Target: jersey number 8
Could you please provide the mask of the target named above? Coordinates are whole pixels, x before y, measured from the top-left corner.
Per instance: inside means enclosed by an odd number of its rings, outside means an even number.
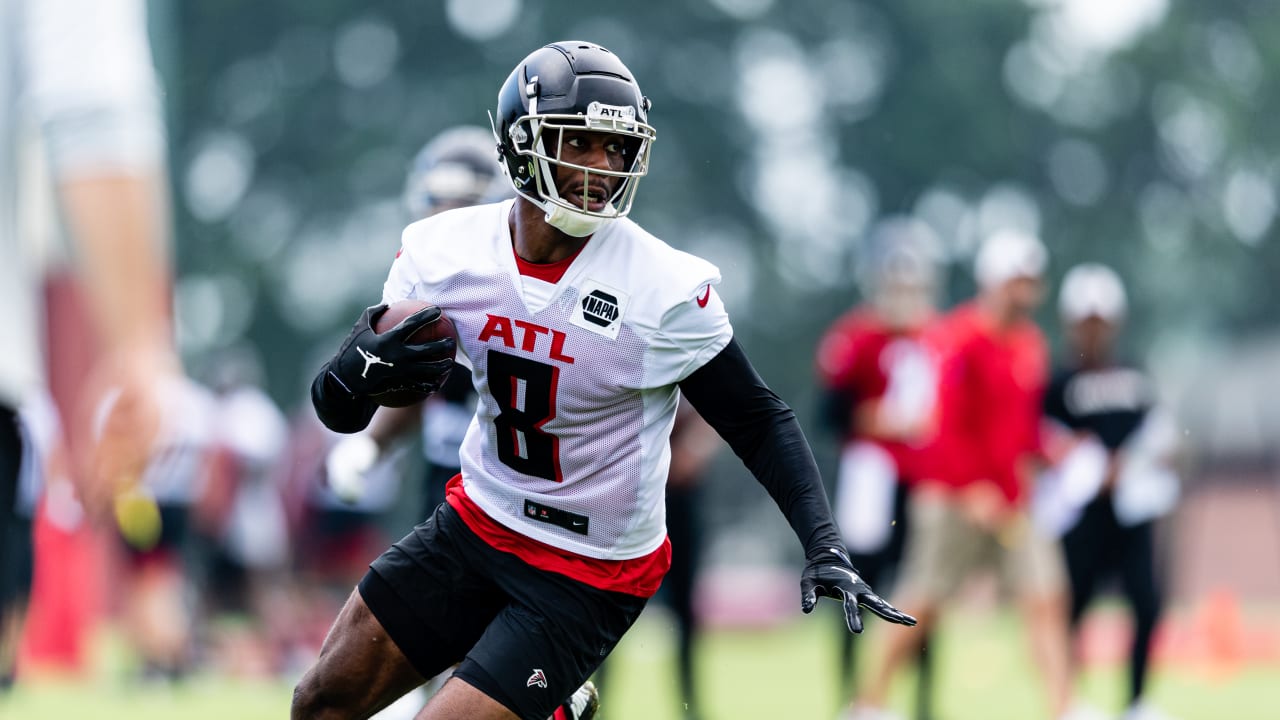
[[[489,348],[487,355],[488,388],[502,411],[494,420],[499,459],[509,467],[524,474],[556,482],[562,482],[558,451],[559,438],[540,429],[555,416],[555,400],[559,371],[557,367]]]

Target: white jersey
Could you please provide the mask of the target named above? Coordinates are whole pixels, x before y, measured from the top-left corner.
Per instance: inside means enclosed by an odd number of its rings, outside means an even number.
[[[465,494],[498,523],[533,539],[592,558],[618,560],[641,557],[659,548],[665,537],[664,488],[670,460],[669,438],[679,399],[677,384],[724,349],[733,334],[724,306],[712,287],[721,278],[715,265],[666,245],[626,218],[606,223],[589,241],[555,285],[519,273],[507,220],[514,201],[450,211],[410,225],[383,292],[384,303],[415,297],[438,305],[458,328],[459,361],[470,365],[480,399],[460,452]]]

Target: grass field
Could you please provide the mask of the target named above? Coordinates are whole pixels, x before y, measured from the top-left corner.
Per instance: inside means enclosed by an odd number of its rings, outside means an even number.
[[[721,631],[708,635],[698,652],[704,720],[834,718],[837,708],[837,674],[834,663],[836,621],[830,606],[823,617],[804,618],[769,631]],[[104,660],[104,669],[93,681],[74,683],[49,679],[32,681],[0,701],[0,718],[7,720],[226,720],[286,719],[290,689],[288,682],[247,682],[209,676],[197,677],[176,688],[140,686],[125,681],[109,667],[120,663]],[[953,614],[939,641],[937,720],[1035,720],[1045,717],[1039,685],[1030,667],[1015,619],[1007,614],[979,613],[972,617]],[[1160,706],[1183,720],[1275,720],[1280,717],[1280,666],[1252,666],[1214,674],[1202,668],[1159,668],[1152,695]],[[672,638],[667,617],[660,611],[648,612],[611,658],[601,720],[679,720],[674,675],[671,663]],[[1082,693],[1101,708],[1117,708],[1123,695],[1121,667],[1094,667],[1089,670]],[[894,688],[901,709],[906,709],[911,681],[905,677]],[[883,629],[873,626],[867,644],[875,646],[873,635]]]

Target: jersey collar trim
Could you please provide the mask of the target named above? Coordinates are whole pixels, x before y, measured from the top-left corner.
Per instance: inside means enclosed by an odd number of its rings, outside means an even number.
[[[573,262],[591,242],[589,238],[574,254],[554,263],[533,263],[525,260],[516,254],[513,246],[512,252],[519,274],[525,276],[532,277],[551,284],[558,284]]]

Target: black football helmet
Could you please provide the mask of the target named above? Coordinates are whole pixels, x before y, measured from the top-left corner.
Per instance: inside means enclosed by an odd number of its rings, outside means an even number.
[[[613,53],[594,43],[575,41],[555,42],[535,51],[518,64],[500,90],[496,118],[491,118],[500,158],[515,191],[547,212],[547,222],[573,236],[591,235],[605,220],[626,216],[633,203],[639,179],[647,173],[651,146],[657,131],[647,123],[650,102],[641,92],[631,72]],[[561,131],[567,129],[583,129],[622,136],[628,166],[619,172],[561,161]],[[601,210],[590,210],[585,199],[579,204],[559,197],[554,172],[557,166],[584,172],[584,184],[592,174],[623,178],[613,195]]]
[[[502,176],[493,139],[481,126],[457,126],[443,131],[423,146],[414,159],[406,179],[404,198],[406,207],[413,219],[418,220],[448,209],[498,201],[511,196],[509,186]]]

